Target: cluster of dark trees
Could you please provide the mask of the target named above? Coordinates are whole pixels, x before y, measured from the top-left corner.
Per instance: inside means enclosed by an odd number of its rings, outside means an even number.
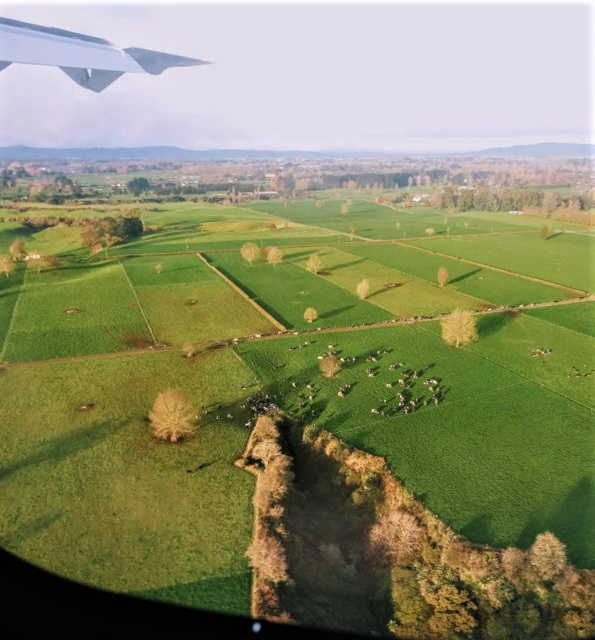
[[[552,190],[500,188],[481,187],[474,189],[460,189],[453,186],[447,185],[433,204],[442,209],[461,211],[477,210],[484,211],[519,211],[536,208],[543,208],[548,213],[560,208],[570,208],[580,211],[584,211],[593,207],[593,198],[588,194],[575,194],[564,196]]]
[[[345,183],[349,183],[356,188],[374,184],[381,185],[385,188],[405,187],[409,185],[410,178],[414,179],[417,173],[409,172],[400,172],[388,173],[373,172],[369,173],[347,173],[332,175],[322,175],[322,189],[336,189],[343,188]],[[433,181],[442,178],[442,174],[447,172],[436,169],[423,174],[430,175]]]
[[[16,186],[16,180],[20,178],[26,178],[31,176],[24,167],[20,167],[14,170],[10,169],[3,169],[0,175],[1,185],[2,189]]]
[[[234,185],[227,182],[219,182],[188,185],[182,185],[171,182],[152,184],[147,178],[141,177],[136,177],[127,183],[127,191],[138,197],[142,194],[150,191],[158,195],[169,196],[192,195],[199,195],[206,194],[210,192],[223,192],[231,194]],[[257,185],[251,184],[242,184],[241,189],[247,191],[254,191]]]

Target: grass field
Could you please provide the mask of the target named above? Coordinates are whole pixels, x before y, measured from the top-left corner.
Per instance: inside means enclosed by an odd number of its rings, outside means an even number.
[[[449,278],[446,287],[475,298],[497,305],[515,305],[533,302],[546,302],[568,298],[563,290],[543,284],[530,281],[510,275],[463,263],[455,259],[434,255],[417,250],[402,242],[394,244],[359,244],[346,247],[342,250],[357,256],[370,259],[387,266],[424,279],[434,284],[437,284],[437,274],[440,267],[446,267]]]
[[[231,465],[243,450],[248,433],[242,424],[246,418],[237,407],[244,394],[238,387],[255,383],[249,371],[228,351],[214,350],[187,359],[170,352],[14,368],[0,373],[0,394],[12,401],[0,403],[0,541],[4,548],[44,568],[75,580],[107,589],[237,614],[250,615],[250,573],[244,553],[251,541],[253,477]],[[207,423],[198,428],[196,438],[184,444],[157,444],[145,418],[158,392],[169,386],[183,387],[198,406],[221,403],[236,419]],[[92,410],[76,411],[80,403],[96,403]],[[186,470],[206,462],[203,470],[190,474]]]
[[[5,340],[11,321],[15,305],[18,299],[25,275],[25,268],[22,264],[17,266],[10,278],[0,277],[0,361],[2,361],[2,353]]]
[[[428,207],[418,207],[402,209],[377,204],[371,200],[366,200],[356,196],[347,214],[341,214],[341,207],[346,200],[324,200],[319,208],[314,200],[303,200],[286,203],[274,201],[247,205],[250,209],[264,212],[302,224],[310,225],[348,234],[353,226],[357,235],[373,239],[396,239],[420,237],[426,237],[426,229],[433,228],[436,236],[482,234],[498,232],[540,231],[543,225],[542,219],[525,216],[514,216],[506,213],[484,212],[449,213]],[[583,228],[576,225],[555,222],[555,228]]]
[[[0,223],[0,255],[9,253],[9,248],[13,241],[19,238],[25,242],[27,251],[38,251],[48,254],[55,254],[70,253],[81,248],[80,234],[82,230],[78,227],[60,226],[52,227],[36,232],[31,229],[17,223]]]
[[[277,328],[245,300],[195,255],[181,255],[155,258],[140,258],[126,259],[121,263],[133,286],[159,343],[172,344],[231,338],[256,333],[271,332]],[[159,275],[154,266],[158,263],[162,265],[162,271]]]
[[[523,313],[540,319],[590,336],[595,338],[595,302],[588,301],[583,303],[569,307],[565,306],[525,310]]]
[[[595,239],[586,235],[564,233],[550,236],[545,242],[537,235],[506,236],[493,236],[415,241],[414,244],[424,248],[516,272],[590,292],[595,289],[595,272],[593,260],[593,251],[595,247]]]
[[[122,269],[118,263],[106,263],[92,266],[71,265],[66,268],[38,273],[27,271],[21,292],[14,307],[12,323],[5,341],[3,353],[0,358],[11,362],[34,360],[117,351],[133,348],[138,340],[151,344],[150,334]]]
[[[449,288],[445,289],[421,279],[385,266],[372,259],[357,258],[352,254],[334,247],[317,250],[322,261],[326,280],[354,294],[358,283],[364,278],[368,280],[370,289],[367,301],[388,311],[399,318],[417,315],[429,316],[451,311],[456,308],[475,309],[483,308],[480,301],[461,294]],[[301,250],[299,253],[287,252],[288,259],[305,268],[309,254]]]
[[[272,266],[261,260],[250,265],[242,259],[239,253],[219,253],[207,254],[207,258],[252,297],[260,305],[288,328],[299,329],[340,326],[368,322],[378,322],[393,317],[390,313],[366,301],[359,300],[354,293],[345,290],[328,281],[326,277],[309,273],[292,261],[306,258],[312,252],[304,250],[291,254],[292,260],[287,260],[276,266]],[[320,319],[309,325],[303,318],[304,311],[310,306],[316,307]]]
[[[595,540],[590,526],[593,516],[593,448],[592,411],[543,387],[542,375],[557,376],[557,369],[543,366],[543,373],[518,366],[521,375],[468,349],[456,350],[445,345],[437,334],[420,326],[375,329],[315,337],[311,346],[291,352],[288,347],[301,341],[295,338],[244,344],[236,349],[265,385],[282,397],[283,406],[295,411],[306,382],[313,382],[320,390],[313,404],[321,414],[315,421],[354,445],[386,458],[392,471],[440,517],[471,540],[500,546],[511,545],[530,546],[536,534],[549,528],[567,544],[571,561],[580,566],[595,566]],[[394,407],[395,389],[386,389],[386,382],[395,383],[400,372],[387,370],[389,364],[403,361],[413,368],[433,364],[427,375],[440,379],[447,396],[437,408],[432,403],[412,414],[387,418],[370,413],[372,408],[382,408],[385,397]],[[356,364],[346,365],[335,380],[323,379],[318,370],[317,355],[327,350],[332,343],[342,357],[356,356]],[[493,335],[493,350],[505,348],[524,359],[523,349],[504,331]],[[391,351],[372,365],[364,358],[380,349]],[[336,396],[339,386],[350,381],[352,388],[344,398]],[[427,398],[427,389],[418,381],[412,395]],[[363,370],[377,365],[379,374],[370,379]],[[279,381],[275,365],[290,382]],[[298,381],[298,389],[291,389],[291,381]]]

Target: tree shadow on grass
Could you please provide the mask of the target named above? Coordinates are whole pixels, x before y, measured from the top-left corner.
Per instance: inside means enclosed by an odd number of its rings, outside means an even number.
[[[359,258],[361,259],[357,259],[339,264],[334,266],[327,269],[330,273],[331,272],[337,271],[341,269],[346,268],[360,264],[365,261],[364,260],[363,258]]]
[[[497,333],[515,320],[515,316],[513,316],[504,312],[505,313],[489,314],[483,316],[479,316],[477,324],[477,330],[480,337],[485,337]]]
[[[328,312],[320,315],[318,319],[326,319],[330,318],[348,311],[354,307],[354,305],[348,305]]]
[[[480,268],[473,270],[461,275],[456,278],[449,280],[448,284],[454,284],[461,281],[474,276],[480,273],[483,270]]]
[[[533,543],[537,535],[546,531],[550,531],[566,545],[569,562],[579,568],[592,568],[595,561],[595,530],[592,525],[595,518],[595,483],[591,477],[585,476],[575,484],[573,488],[560,503],[558,509],[549,515],[542,514],[529,520],[515,541],[515,545],[521,548],[529,548]]]
[[[40,445],[37,451],[14,463],[0,469],[0,481],[21,470],[34,465],[46,462],[56,463],[89,449],[102,442],[125,426],[125,422],[121,421],[116,423],[106,421],[94,423],[83,428],[55,438]]]
[[[7,547],[22,543],[53,525],[57,521],[63,517],[64,513],[61,511],[53,514],[48,514],[28,521],[15,528],[12,532],[0,538],[0,546]]]
[[[488,514],[482,514],[473,518],[465,525],[460,530],[461,534],[473,542],[488,544],[492,542],[494,538],[493,521],[493,516]]]

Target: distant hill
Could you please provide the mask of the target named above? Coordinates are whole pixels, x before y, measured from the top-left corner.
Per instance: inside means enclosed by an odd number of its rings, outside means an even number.
[[[486,157],[484,156],[497,157],[517,157],[521,156],[530,157],[573,157],[592,156],[595,152],[595,145],[574,143],[537,143],[539,144],[518,145],[507,147],[492,148],[475,152],[460,154],[468,157],[475,156]]]
[[[437,157],[441,156],[460,157],[513,157],[517,156],[534,157],[563,156],[580,157],[594,155],[595,145],[568,143],[539,143],[541,144],[520,145],[504,148],[493,148],[479,151],[442,153],[432,152],[396,152],[337,150],[330,151],[264,150],[245,149],[233,150],[218,149],[206,150],[192,150],[171,146],[123,147],[109,148],[98,147],[84,148],[43,148],[20,145],[0,147],[0,160],[9,161],[78,160],[89,161],[178,160],[291,159],[385,158],[394,157]]]

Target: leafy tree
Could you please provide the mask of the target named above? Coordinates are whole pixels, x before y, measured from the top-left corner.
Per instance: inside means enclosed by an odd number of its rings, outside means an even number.
[[[281,249],[277,246],[273,246],[268,249],[267,256],[267,263],[275,266],[283,261],[283,254]]]
[[[316,254],[311,254],[306,264],[306,270],[315,274],[318,274],[321,269],[322,269],[323,265],[321,258]]]
[[[141,193],[149,191],[151,187],[150,183],[147,178],[143,177],[135,177],[127,183],[127,189],[133,193],[137,198]]]
[[[169,388],[159,394],[149,414],[150,423],[156,438],[173,442],[191,437],[194,433],[195,412],[187,394],[181,389]]]
[[[441,321],[442,333],[442,337],[447,344],[455,346],[457,348],[470,342],[478,337],[474,315],[469,311],[457,309]]]
[[[315,308],[311,307],[308,307],[305,311],[303,316],[305,320],[309,323],[311,323],[314,321],[318,319],[318,314]]]
[[[127,215],[125,216],[118,216],[118,221],[120,229],[117,235],[121,235],[126,240],[131,239],[129,238],[140,236],[143,231],[143,224],[142,220],[139,216],[131,215]]]
[[[4,273],[8,279],[15,269],[15,265],[13,260],[8,256],[0,256],[0,273]]]
[[[21,259],[25,257],[27,253],[25,242],[22,239],[18,238],[13,241],[10,247],[10,252],[15,259]]]
[[[438,271],[437,275],[437,279],[440,287],[443,287],[448,281],[448,274],[449,276],[447,269],[443,266],[441,266]]]
[[[368,280],[364,278],[358,284],[356,288],[356,292],[359,298],[363,300],[367,297],[370,288]]]
[[[341,368],[341,361],[336,356],[330,355],[326,355],[320,362],[319,366],[321,371],[324,376],[330,378],[335,377]]]
[[[553,580],[562,574],[566,566],[566,547],[555,535],[550,532],[545,532],[538,535],[529,552],[529,561],[532,567],[541,580],[548,581]]]
[[[255,243],[249,242],[243,245],[240,250],[240,253],[243,259],[247,261],[251,265],[260,255],[261,251],[259,247]]]

